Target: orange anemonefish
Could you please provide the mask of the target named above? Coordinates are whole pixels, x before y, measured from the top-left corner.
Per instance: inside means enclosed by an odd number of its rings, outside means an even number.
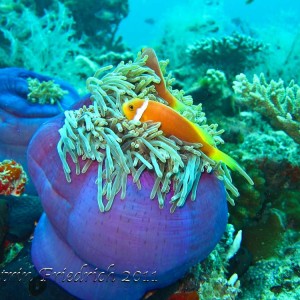
[[[148,56],[146,63],[146,64],[150,69],[154,70],[155,74],[160,78],[160,83],[154,83],[154,85],[159,97],[167,101],[170,107],[177,111],[182,112],[185,110],[185,104],[173,96],[167,88],[165,82],[164,78],[161,71],[157,57],[155,51],[151,48],[143,48],[142,51],[142,57]]]
[[[122,109],[124,114],[128,120],[138,120],[142,122],[150,121],[162,123],[161,124],[160,128],[168,138],[172,135],[184,141],[192,143],[202,143],[201,151],[205,153],[207,156],[216,161],[222,161],[230,168],[235,171],[238,171],[250,184],[254,184],[252,180],[248,175],[235,160],[215,147],[214,139],[202,128],[184,117],[171,108],[161,103],[155,101],[139,99],[140,98],[135,98],[123,104]]]

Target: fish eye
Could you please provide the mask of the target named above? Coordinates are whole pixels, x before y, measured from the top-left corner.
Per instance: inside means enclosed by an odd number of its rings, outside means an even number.
[[[133,105],[129,105],[129,109],[132,111],[134,108],[134,106]]]

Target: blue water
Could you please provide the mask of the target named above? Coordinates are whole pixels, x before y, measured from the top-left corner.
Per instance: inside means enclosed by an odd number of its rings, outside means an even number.
[[[245,0],[204,1],[190,0],[185,1],[175,0],[171,1],[149,0],[129,0],[130,10],[129,16],[121,23],[118,32],[127,44],[134,49],[138,49],[142,46],[157,44],[158,39],[162,36],[166,23],[172,22],[174,28],[181,28],[188,21],[200,20],[208,14],[214,16],[220,20],[225,19],[227,24],[230,19],[239,18],[250,25],[256,28],[261,26],[266,27],[275,25],[280,30],[286,30],[294,32],[299,29],[300,1],[291,0],[283,1],[284,0],[264,1],[257,0],[247,5]],[[208,2],[220,2],[217,8],[213,5],[204,5]],[[148,19],[154,20],[154,24],[148,24],[144,21]],[[228,32],[234,27],[228,26],[227,30]]]

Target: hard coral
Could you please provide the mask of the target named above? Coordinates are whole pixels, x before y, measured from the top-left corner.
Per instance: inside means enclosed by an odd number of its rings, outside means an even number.
[[[241,279],[241,284],[244,286],[243,293],[240,298],[242,300],[271,299],[277,299],[281,300],[288,299],[299,299],[300,295],[299,283],[300,283],[299,277],[300,273],[300,255],[299,251],[300,247],[299,242],[299,235],[293,238],[290,234],[281,245],[282,248],[280,256],[269,259],[264,259],[259,261],[254,265],[250,267],[248,271]]]
[[[227,274],[227,268],[229,264],[227,256],[235,241],[234,234],[234,228],[232,225],[228,224],[225,232],[220,242],[214,250],[208,257],[208,258],[197,266],[193,268],[194,273],[200,285],[198,291],[201,299],[221,299],[232,300],[237,299],[241,291],[240,288],[240,282],[238,279],[237,274]]]
[[[12,160],[5,160],[2,162],[0,162],[0,194],[7,195],[12,195],[19,196],[23,193],[27,179],[26,173],[24,171],[21,165]]]
[[[192,64],[196,65],[209,64],[209,66],[224,71],[226,75],[230,80],[232,78],[237,74],[245,69],[251,69],[260,62],[259,55],[264,53],[266,46],[262,42],[258,41],[251,37],[235,33],[230,36],[227,36],[220,39],[212,38],[207,38],[196,42],[188,47],[187,52],[190,58]]]
[[[234,81],[233,89],[240,99],[240,103],[244,104],[263,115],[268,119],[272,126],[287,133],[291,137],[298,143],[300,143],[300,87],[292,80],[286,88],[282,80],[277,81],[271,80],[269,84],[262,73],[260,76],[254,75],[253,82],[249,82],[245,74],[241,74],[236,77],[236,81]]]

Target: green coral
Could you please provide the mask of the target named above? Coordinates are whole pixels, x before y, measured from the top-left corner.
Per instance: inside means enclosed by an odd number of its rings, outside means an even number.
[[[279,210],[273,208],[271,209],[266,209],[262,214],[257,222],[254,222],[244,230],[244,235],[243,244],[250,252],[253,256],[253,260],[256,262],[262,259],[267,259],[278,256],[280,246],[283,240],[285,231],[285,217],[284,213]]]
[[[122,52],[125,48],[122,42],[122,38],[116,34],[122,20],[128,15],[129,9],[128,0],[106,0],[100,1],[88,0],[84,1],[68,0],[62,0],[65,6],[69,8],[75,20],[76,37],[80,39],[84,34],[87,44],[92,45],[97,48],[97,51],[102,48],[103,53],[110,50]]]
[[[257,218],[263,206],[265,198],[264,194],[265,192],[265,181],[264,174],[261,170],[257,168],[257,163],[250,161],[243,161],[247,168],[248,173],[254,181],[254,185],[250,185],[246,184],[235,174],[233,174],[234,181],[238,183],[240,195],[238,205],[229,207],[230,216],[229,220],[235,227],[239,229],[243,229],[250,224]]]
[[[276,299],[280,300],[291,299],[300,299],[300,250],[299,233],[296,234],[288,231],[285,235],[284,240],[281,244],[281,249],[278,249],[279,255],[273,258],[260,260],[250,267],[246,274],[241,279],[241,283],[243,287],[243,292],[239,300],[249,300],[264,299],[269,300]],[[272,239],[273,232],[266,232],[267,238]]]
[[[195,99],[202,102],[205,107],[207,111],[207,115],[210,116],[214,114],[216,109],[219,109],[222,113],[227,115],[230,114],[232,115],[233,109],[233,104],[232,97],[233,93],[229,84],[226,77],[225,73],[219,70],[215,69],[209,69],[205,72],[207,73],[194,83],[193,83],[191,88],[187,90],[187,94],[191,95]]]
[[[0,67],[15,66],[23,67],[38,72],[42,72],[54,76],[66,77],[67,70],[71,68],[74,63],[74,57],[82,51],[80,45],[83,43],[79,40],[75,40],[74,36],[75,32],[73,28],[75,23],[67,8],[63,4],[58,3],[56,9],[48,11],[46,15],[39,17],[30,9],[25,8],[20,11],[12,11],[4,15],[5,19],[0,22]]]
[[[206,38],[196,42],[188,47],[187,52],[190,58],[191,63],[195,65],[207,64],[214,68],[220,69],[225,72],[226,76],[231,79],[231,78],[245,69],[252,69],[261,62],[260,55],[264,53],[266,48],[265,44],[249,36],[234,33],[234,34],[219,39],[213,38]]]
[[[41,105],[45,104],[49,104],[53,105],[57,104],[61,109],[60,101],[68,91],[61,89],[61,87],[52,80],[40,82],[38,79],[27,78],[28,84],[28,88],[30,92],[29,94],[28,92],[27,98],[30,102],[35,103],[41,104]]]
[[[292,80],[286,88],[282,79],[276,82],[277,81],[271,80],[269,84],[262,73],[260,76],[254,75],[253,82],[249,82],[245,74],[239,74],[234,82],[233,88],[235,92],[239,97],[241,103],[246,105],[255,111],[257,111],[268,119],[272,126],[287,133],[291,137],[298,143],[300,143],[300,87]]]
[[[194,273],[200,284],[198,292],[200,296],[200,299],[209,299],[216,300],[220,299],[227,300],[231,300],[238,299],[238,295],[241,293],[240,286],[240,282],[236,274],[227,274],[228,260],[228,254],[231,250],[235,240],[234,237],[234,227],[230,224],[228,224],[225,232],[220,242],[207,258],[197,266],[193,268]]]

